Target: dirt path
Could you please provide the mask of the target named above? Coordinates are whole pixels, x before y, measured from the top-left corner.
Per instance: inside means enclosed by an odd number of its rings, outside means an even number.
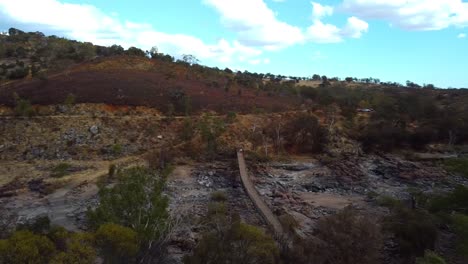
[[[283,229],[279,221],[273,213],[268,206],[263,200],[260,195],[255,188],[253,183],[248,175],[247,169],[242,151],[238,151],[237,154],[238,160],[241,179],[243,185],[248,195],[264,219],[272,229],[276,235],[283,235]]]

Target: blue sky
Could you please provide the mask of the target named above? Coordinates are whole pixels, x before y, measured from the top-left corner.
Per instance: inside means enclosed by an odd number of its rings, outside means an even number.
[[[15,27],[28,31],[39,31],[103,45],[119,44],[125,47],[136,46],[145,50],[155,46],[162,52],[177,56],[184,54],[193,54],[205,65],[260,72],[299,76],[310,76],[315,73],[341,77],[374,77],[382,80],[404,83],[409,80],[422,84],[432,83],[440,87],[468,87],[468,2],[460,0],[313,0],[178,0],[164,1],[134,0],[130,1],[86,0],[0,0],[0,31]]]

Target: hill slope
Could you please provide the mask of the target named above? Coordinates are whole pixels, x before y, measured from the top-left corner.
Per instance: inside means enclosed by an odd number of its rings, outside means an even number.
[[[175,112],[183,112],[188,108],[194,111],[211,110],[222,112],[231,111],[245,112],[260,108],[270,111],[279,111],[291,109],[298,105],[298,99],[292,96],[269,96],[266,92],[232,81],[236,75],[197,65],[192,66],[182,63],[167,62],[135,56],[118,56],[95,59],[73,67],[57,74],[51,75],[46,79],[29,79],[13,82],[0,87],[0,104],[14,105],[14,93],[36,104],[61,104],[69,94],[75,95],[77,103],[103,103],[120,105],[148,106],[157,108],[162,111],[166,111],[171,103],[174,108]]]

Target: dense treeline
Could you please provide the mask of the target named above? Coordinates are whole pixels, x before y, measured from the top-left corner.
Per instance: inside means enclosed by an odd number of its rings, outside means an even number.
[[[466,143],[468,139],[468,110],[465,106],[466,98],[468,94],[464,89],[456,92],[433,89],[405,88],[398,88],[383,86],[376,88],[349,88],[339,83],[325,87],[314,88],[308,87],[301,87],[301,93],[304,98],[311,99],[319,104],[321,108],[326,108],[334,105],[339,107],[347,125],[349,135],[362,142],[364,150],[378,150],[387,151],[400,147],[410,147],[418,149],[430,143],[439,143],[452,145]],[[360,113],[359,109],[366,113]]]

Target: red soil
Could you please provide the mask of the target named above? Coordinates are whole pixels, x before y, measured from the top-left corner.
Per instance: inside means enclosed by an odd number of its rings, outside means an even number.
[[[147,106],[156,108],[164,112],[170,103],[174,104],[176,109],[179,113],[183,111],[183,102],[175,102],[171,95],[178,89],[190,96],[193,111],[212,110],[220,112],[236,111],[241,112],[249,112],[256,108],[260,108],[270,111],[281,111],[294,109],[300,105],[296,97],[269,96],[263,91],[256,91],[252,88],[237,86],[231,88],[229,92],[223,90],[228,78],[224,75],[205,76],[201,73],[191,72],[187,67],[173,63],[159,62],[143,58],[121,57],[100,59],[80,65],[63,73],[52,75],[46,80],[33,80],[16,82],[0,87],[0,105],[14,105],[13,95],[14,91],[22,98],[28,99],[34,104],[46,105],[63,103],[68,94],[75,94],[77,103],[103,103],[111,105]],[[218,85],[213,85],[214,81]]]

